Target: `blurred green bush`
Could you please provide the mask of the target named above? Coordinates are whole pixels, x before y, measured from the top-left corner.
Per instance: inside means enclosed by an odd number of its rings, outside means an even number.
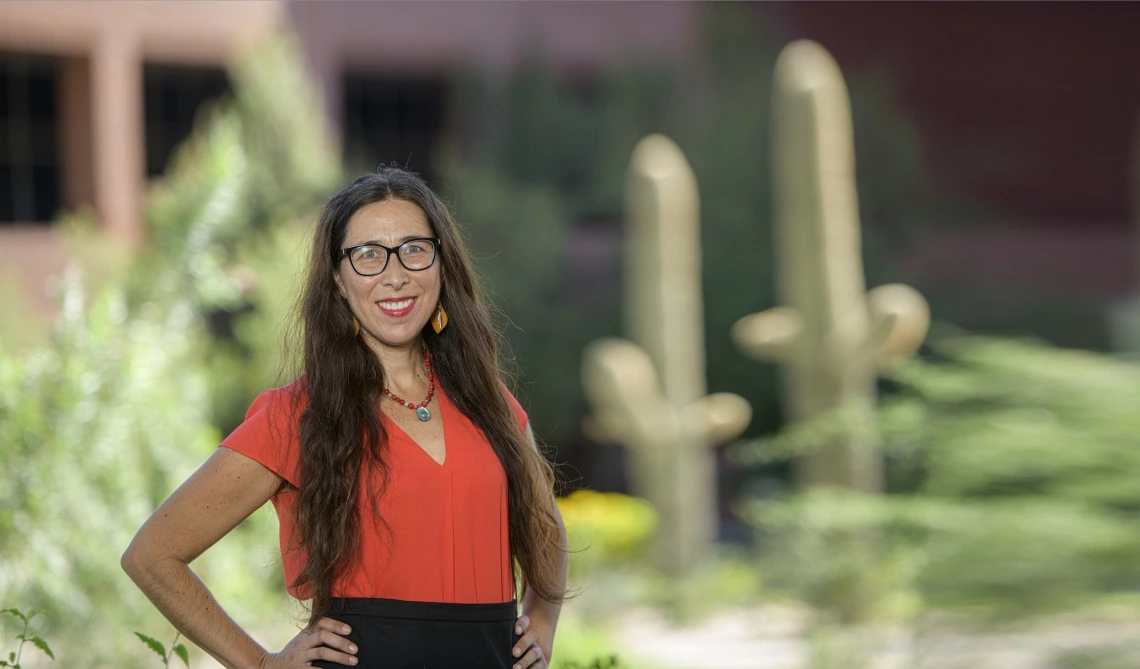
[[[1134,603],[1140,577],[1140,452],[1137,437],[1140,432],[1140,366],[1108,355],[1055,348],[1037,341],[954,335],[936,339],[927,358],[905,361],[890,373],[891,390],[879,410],[879,426],[885,438],[890,492],[884,496],[868,496],[840,490],[822,490],[742,504],[740,509],[757,530],[767,583],[791,591],[817,608],[822,623],[841,627],[885,620],[916,622],[936,611],[983,623],[1034,620],[1050,614],[1081,611],[1107,602]],[[798,426],[775,438],[737,445],[733,456],[746,460],[789,457],[826,441],[830,428],[825,418],[815,426]]]
[[[297,264],[301,226],[342,177],[312,87],[305,81],[296,48],[283,37],[265,43],[233,65],[234,96],[201,115],[193,137],[178,152],[167,174],[149,189],[146,246],[130,256],[92,233],[90,223],[78,218],[63,222],[78,261],[68,268],[60,289],[61,310],[48,342],[14,351],[0,343],[0,468],[6,475],[0,494],[0,602],[49,610],[50,630],[62,666],[142,666],[131,629],[160,629],[166,624],[119,568],[119,556],[149,513],[216,448],[225,429],[241,420],[250,397],[281,373],[279,322]],[[252,624],[286,608],[276,550],[276,520],[269,509],[262,509],[193,565],[236,619]]]

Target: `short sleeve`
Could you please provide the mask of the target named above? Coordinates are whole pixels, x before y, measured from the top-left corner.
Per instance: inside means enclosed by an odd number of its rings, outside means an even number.
[[[529,422],[529,418],[521,405],[504,383],[500,379],[499,383],[504,396],[507,401],[512,413],[515,418],[521,432],[525,433]]]
[[[300,469],[298,427],[297,414],[290,396],[283,388],[264,391],[256,398],[248,410],[244,421],[220,445],[253,459],[298,488],[300,484]]]

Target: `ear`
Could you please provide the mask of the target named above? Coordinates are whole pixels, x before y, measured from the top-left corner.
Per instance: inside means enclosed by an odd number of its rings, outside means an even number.
[[[347,293],[342,279],[338,270],[334,268],[332,272],[333,277],[337,290],[341,297],[347,300]]]

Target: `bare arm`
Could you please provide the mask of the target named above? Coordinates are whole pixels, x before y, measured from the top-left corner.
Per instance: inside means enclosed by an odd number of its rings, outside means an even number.
[[[516,625],[516,633],[524,633],[515,647],[516,655],[519,659],[514,667],[524,668],[530,666],[546,666],[552,655],[554,636],[562,605],[544,600],[533,591],[528,589],[522,599],[522,613]],[[561,585],[565,588],[569,566],[568,541],[565,526],[553,494],[550,501],[559,530],[559,540],[560,546],[558,570],[561,578]],[[531,443],[537,447],[532,429],[528,422],[527,435]],[[533,647],[537,644],[537,650]]]
[[[226,448],[218,448],[210,458],[156,510],[141,528],[122,557],[122,567],[165,617],[184,635],[229,669],[258,669],[268,654],[224,612],[209,591],[187,565],[271,498],[283,483],[280,477],[252,459]]]

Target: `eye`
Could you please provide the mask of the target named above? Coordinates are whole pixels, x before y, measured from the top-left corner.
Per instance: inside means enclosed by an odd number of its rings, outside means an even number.
[[[372,260],[379,257],[379,250],[375,247],[363,247],[358,252],[358,259]]]
[[[410,242],[404,245],[405,253],[410,254],[417,254],[427,252],[427,243],[418,241]]]

